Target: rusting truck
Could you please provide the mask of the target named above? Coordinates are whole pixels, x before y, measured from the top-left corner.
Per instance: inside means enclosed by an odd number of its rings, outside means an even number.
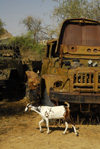
[[[53,103],[58,104],[64,103],[66,101],[70,103],[74,111],[89,112],[91,111],[98,112],[100,107],[100,53],[100,22],[92,20],[86,19],[80,18],[82,19],[73,19],[65,20],[62,25],[59,37],[57,40],[55,39],[47,42],[46,55],[42,62],[41,79],[41,92],[44,97],[43,92],[46,91],[48,96]]]

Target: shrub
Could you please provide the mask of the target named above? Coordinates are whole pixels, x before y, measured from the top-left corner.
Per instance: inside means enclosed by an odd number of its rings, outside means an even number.
[[[37,54],[42,54],[43,50],[42,50],[44,47],[45,46],[39,43],[34,42],[34,41],[31,34],[26,34],[28,35],[24,35],[11,38],[10,42],[9,40],[9,45],[16,46],[18,46],[20,49],[21,50],[24,52],[24,51],[31,50],[34,52],[39,53]]]

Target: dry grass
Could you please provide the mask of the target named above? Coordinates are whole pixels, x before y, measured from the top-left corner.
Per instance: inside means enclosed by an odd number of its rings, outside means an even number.
[[[22,109],[11,115],[7,114],[2,114],[0,117],[0,149],[28,149],[26,148],[35,149],[60,149],[85,149],[92,149],[97,148],[95,149],[100,149],[100,126],[98,125],[76,125],[76,128],[79,128],[79,137],[76,137],[72,130],[70,124],[69,127],[68,132],[66,135],[62,135],[62,133],[64,129],[65,126],[63,125],[50,125],[51,133],[49,134],[47,134],[46,129],[47,131],[45,124],[43,124],[43,133],[40,133],[38,125],[38,123],[40,120],[41,119],[40,116],[33,112],[32,111],[30,112],[25,113],[24,111],[25,105],[28,102],[25,99],[18,102],[13,102],[11,106],[11,103],[8,103],[8,107],[21,107],[18,105],[23,105],[23,111]],[[3,102],[0,106],[2,105],[4,108],[4,106]],[[7,108],[7,104],[5,107]]]

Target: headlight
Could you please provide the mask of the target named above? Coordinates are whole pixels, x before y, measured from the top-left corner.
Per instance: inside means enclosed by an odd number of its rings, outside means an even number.
[[[60,87],[61,87],[63,83],[62,81],[57,81],[54,83],[54,87],[57,87],[55,88]]]

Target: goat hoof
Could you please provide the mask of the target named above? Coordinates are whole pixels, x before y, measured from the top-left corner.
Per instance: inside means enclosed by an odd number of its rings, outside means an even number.
[[[67,133],[64,132],[61,134],[65,135]]]
[[[76,136],[79,136],[79,133],[76,133]]]
[[[43,133],[42,129],[40,132]]]

